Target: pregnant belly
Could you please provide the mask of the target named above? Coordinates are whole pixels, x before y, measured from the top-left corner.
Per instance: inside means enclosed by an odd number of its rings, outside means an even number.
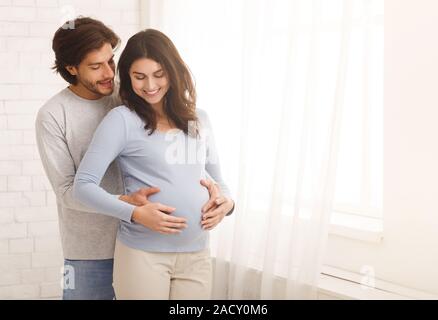
[[[201,226],[202,208],[209,198],[208,190],[197,181],[196,182],[186,183],[178,185],[173,184],[163,183],[158,186],[160,188],[160,192],[150,196],[149,199],[152,202],[158,202],[164,205],[176,208],[176,209],[171,215],[173,216],[186,218],[188,227],[184,229],[181,235],[196,237],[199,233],[204,232]]]

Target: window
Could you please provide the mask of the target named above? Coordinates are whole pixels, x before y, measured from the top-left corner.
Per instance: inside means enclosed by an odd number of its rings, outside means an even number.
[[[263,146],[275,147],[278,135],[277,129],[284,96],[275,93],[281,92],[287,77],[291,77],[290,102],[293,110],[291,115],[296,121],[289,131],[288,142],[291,150],[297,150],[301,135],[303,106],[306,99],[315,99],[315,106],[321,110],[320,117],[325,117],[323,105],[334,100],[342,16],[342,0],[321,1],[317,43],[311,44],[314,1],[298,1],[300,8],[293,8],[293,1],[282,0],[270,1],[255,1],[249,6],[243,1],[182,1],[167,0],[152,3],[162,8],[152,12],[162,12],[164,17],[149,16],[149,25],[158,28],[170,36],[195,76],[198,92],[198,107],[208,110],[214,127],[224,176],[232,191],[236,192],[239,172],[235,159],[241,149],[239,127],[244,117],[250,117],[253,127],[250,145],[245,146],[257,160],[246,164],[248,171],[257,176],[252,185],[250,204],[254,213],[268,209],[270,195],[264,191],[272,187],[272,169],[275,159],[272,152],[263,150]],[[342,220],[342,214],[357,215],[373,218],[382,218],[383,142],[383,0],[359,0],[354,2],[353,27],[349,44],[346,93],[344,103],[340,146],[338,160],[334,209],[334,221]],[[285,173],[291,183],[284,186],[284,215],[291,214],[297,170],[291,166]],[[294,58],[290,63],[284,63],[287,56],[287,45],[291,35],[288,29],[291,22],[297,31]],[[252,10],[260,20],[248,27],[242,19],[243,8]],[[257,84],[266,94],[254,91],[248,92],[243,91],[243,81]],[[315,60],[317,64],[308,68],[312,45],[317,47]],[[245,69],[246,63],[259,58],[260,69]],[[244,115],[239,107],[244,101],[252,107]],[[249,40],[257,52],[245,52],[245,44]],[[308,92],[307,81],[313,81],[314,92]],[[297,159],[298,155],[290,154],[290,159]],[[308,79],[312,71],[314,79]]]

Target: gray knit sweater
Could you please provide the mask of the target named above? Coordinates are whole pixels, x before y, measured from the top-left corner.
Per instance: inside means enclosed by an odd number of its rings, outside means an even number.
[[[119,220],[113,217],[95,212],[91,209],[82,205],[72,197],[72,189],[76,171],[83,156],[86,152],[95,131],[100,122],[111,109],[120,104],[115,95],[95,100],[89,100],[81,98],[66,88],[54,96],[39,110],[36,121],[36,131],[37,143],[43,165],[46,173],[56,195],[58,209],[60,233],[64,255],[64,259],[81,260],[96,260],[113,258],[114,248]],[[108,193],[116,195],[123,193],[123,185],[120,171],[115,161],[108,168],[100,184]]]

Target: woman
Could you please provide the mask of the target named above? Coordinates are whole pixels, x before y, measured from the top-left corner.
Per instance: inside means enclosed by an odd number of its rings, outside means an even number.
[[[99,126],[76,174],[74,192],[79,201],[99,211],[123,216],[117,238],[114,260],[114,287],[117,299],[206,299],[210,297],[212,275],[211,260],[209,253],[208,233],[223,217],[202,221],[201,207],[209,198],[208,191],[198,182],[208,174],[219,184],[224,195],[222,202],[230,212],[234,204],[222,179],[210,123],[206,112],[196,108],[196,96],[194,84],[189,71],[171,40],[159,31],[149,29],[140,32],[130,38],[120,58],[118,69],[120,80],[120,95],[124,104],[110,111]],[[124,178],[125,192],[129,193],[145,186],[157,187],[162,191],[149,197],[150,201],[156,203],[156,209],[168,212],[174,210],[171,215],[181,218],[180,222],[166,224],[164,233],[149,229],[136,222],[143,208],[133,206],[119,200],[99,187],[100,181],[108,166],[116,158]],[[174,208],[164,207],[161,203],[168,205]]]

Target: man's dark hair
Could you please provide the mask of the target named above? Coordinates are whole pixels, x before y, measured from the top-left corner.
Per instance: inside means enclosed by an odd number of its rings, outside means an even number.
[[[94,50],[100,49],[105,43],[109,43],[113,49],[117,48],[120,43],[120,38],[109,28],[99,21],[88,17],[79,17],[72,21],[68,21],[56,31],[52,43],[52,48],[55,54],[55,63],[52,69],[59,73],[65,80],[71,84],[77,84],[76,76],[71,75],[66,69],[66,66],[78,66],[88,53]]]

